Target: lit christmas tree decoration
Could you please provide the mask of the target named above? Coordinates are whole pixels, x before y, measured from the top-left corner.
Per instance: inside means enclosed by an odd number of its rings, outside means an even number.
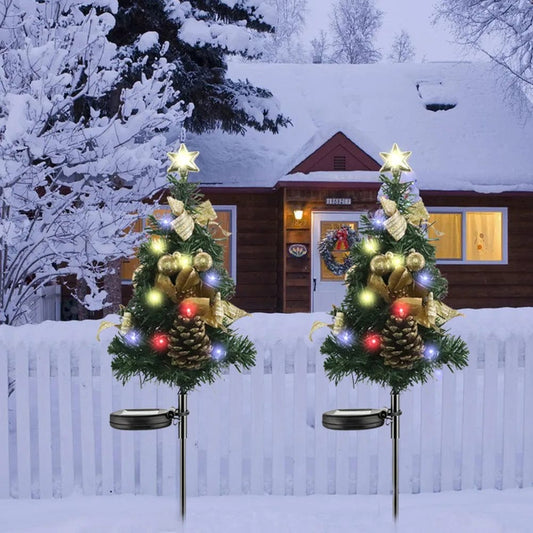
[[[422,270],[415,275],[415,281],[420,285],[424,287],[426,287],[430,286],[433,280],[432,276],[431,275],[428,271]]]
[[[372,225],[374,229],[380,231],[385,229],[385,221],[386,219],[384,214],[382,210],[378,210],[371,220]]]
[[[169,344],[169,338],[167,334],[161,333],[155,333],[152,337],[150,341],[151,346],[154,350],[159,351],[167,351]]]
[[[206,283],[212,287],[217,287],[218,284],[220,280],[220,276],[218,275],[216,271],[212,270],[211,271],[207,271],[204,278]]]
[[[434,360],[438,357],[439,353],[439,352],[438,348],[434,345],[430,344],[425,347],[424,352],[424,357],[428,360],[432,361]]]
[[[395,268],[403,266],[404,266],[405,262],[405,257],[399,254],[392,254],[391,259],[391,263],[394,269]]]
[[[363,340],[363,344],[366,350],[371,351],[378,351],[381,347],[381,339],[380,335],[370,332],[365,336]]]
[[[172,224],[173,218],[169,215],[164,215],[159,221],[159,226],[165,230],[169,230],[172,228]]]
[[[183,269],[192,265],[192,258],[190,255],[186,254],[180,254],[180,256],[178,262],[181,269]]]
[[[391,311],[393,315],[400,318],[404,318],[409,315],[410,310],[409,305],[403,302],[397,301],[391,306]]]
[[[410,172],[412,170],[406,160],[411,156],[412,152],[410,151],[401,151],[396,143],[394,143],[390,153],[382,152],[379,153],[380,157],[384,160],[384,163],[380,170],[382,172],[391,171],[393,175],[397,175],[402,171],[406,171]]]
[[[369,238],[364,241],[363,246],[365,252],[369,254],[374,254],[378,252],[379,250],[379,242],[377,239]]]
[[[183,301],[179,307],[179,313],[183,316],[189,318],[191,318],[195,316],[197,311],[197,306],[193,303],[189,301]]]
[[[364,289],[360,292],[359,296],[359,300],[361,304],[368,307],[374,305],[376,302],[376,294],[372,291],[368,289]]]
[[[347,330],[341,330],[337,336],[338,343],[344,346],[350,346],[353,344],[354,340],[354,334]]]
[[[148,291],[146,295],[146,299],[147,303],[151,306],[158,306],[162,304],[163,302],[163,293],[156,289],[152,289]]]
[[[162,238],[156,237],[152,237],[151,241],[150,242],[150,247],[152,251],[156,254],[161,254],[165,253],[166,249],[166,243]]]
[[[141,338],[141,336],[139,332],[135,330],[131,329],[133,330],[128,331],[124,336],[125,341],[131,346],[138,346],[140,342]]]
[[[198,172],[199,168],[194,161],[199,154],[198,151],[189,152],[184,143],[181,143],[178,152],[173,152],[167,154],[171,161],[171,164],[167,171],[168,173],[178,171],[181,176],[186,176],[189,171]]]
[[[211,356],[217,361],[219,361],[223,359],[226,355],[226,351],[224,346],[220,344],[214,344],[212,348]]]

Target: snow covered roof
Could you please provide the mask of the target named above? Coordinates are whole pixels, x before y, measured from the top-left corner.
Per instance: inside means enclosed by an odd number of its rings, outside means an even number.
[[[378,64],[366,65],[231,63],[228,74],[233,79],[248,79],[258,86],[268,88],[279,102],[281,112],[291,119],[292,125],[275,134],[250,130],[244,135],[231,135],[218,131],[207,134],[187,136],[190,149],[200,150],[198,161],[201,172],[192,178],[202,183],[222,186],[271,187],[281,180],[312,181],[377,181],[377,172],[340,172],[286,175],[292,168],[340,130],[363,150],[380,163],[379,152],[389,150],[395,141],[404,150],[413,151],[409,163],[415,172],[420,189],[453,190],[472,190],[480,192],[533,191],[533,166],[530,161],[533,145],[533,114],[511,104],[496,73],[490,65],[466,63]]]

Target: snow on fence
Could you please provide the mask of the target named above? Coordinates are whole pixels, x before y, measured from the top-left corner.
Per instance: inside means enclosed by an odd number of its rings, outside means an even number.
[[[257,366],[245,374],[232,370],[217,382],[190,393],[187,449],[188,495],[250,494],[388,494],[391,490],[391,443],[389,427],[360,431],[330,431],[321,425],[322,412],[336,408],[389,407],[389,391],[374,386],[356,385],[345,379],[337,388],[326,379],[319,350],[321,338],[310,344],[306,337],[313,318],[286,319],[287,315],[251,317],[248,331],[260,330],[254,337],[258,350]],[[129,493],[163,495],[176,494],[178,483],[178,450],[177,427],[152,431],[118,431],[109,427],[109,413],[121,408],[177,406],[177,390],[149,384],[140,387],[137,379],[124,387],[112,377],[106,344],[93,340],[97,321],[81,323],[52,323],[10,329],[15,335],[0,335],[0,497],[39,498],[66,496],[76,491],[85,494]],[[438,379],[401,394],[400,491],[413,493],[478,488],[507,488],[533,485],[533,337],[526,330],[523,336],[510,335],[502,339],[480,328],[462,334],[471,351],[470,366],[455,375],[446,369]],[[276,322],[284,321],[285,334],[272,335]],[[8,398],[7,383],[16,378],[15,392]]]

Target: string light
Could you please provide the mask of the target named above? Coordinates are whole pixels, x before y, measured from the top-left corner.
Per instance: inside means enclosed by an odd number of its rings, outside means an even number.
[[[359,296],[359,300],[362,305],[368,307],[374,305],[376,301],[376,296],[374,292],[368,289],[364,289],[360,292]]]
[[[181,269],[188,267],[192,265],[192,257],[189,255],[185,254],[181,254],[179,258],[179,264]]]
[[[226,351],[224,346],[220,344],[214,344],[212,350],[212,358],[217,361],[219,361],[225,357],[226,355]]]
[[[341,330],[337,336],[338,343],[344,346],[349,346],[353,344],[354,340],[354,336],[350,331],[346,330]]]
[[[379,350],[381,347],[381,337],[375,333],[370,332],[363,338],[363,344],[366,350],[373,352]]]
[[[206,273],[205,278],[206,283],[213,287],[217,287],[220,280],[220,278],[216,271],[212,270]]]
[[[385,226],[385,216],[381,213],[376,213],[372,219],[371,223],[372,223],[373,228],[377,230],[383,230]]]
[[[172,225],[173,218],[169,215],[165,215],[159,220],[159,224],[162,229],[167,230],[171,229]]]
[[[146,300],[149,305],[155,307],[161,305],[163,302],[163,293],[156,289],[152,289],[147,292],[146,296]]]
[[[187,317],[187,318],[191,318],[195,316],[197,311],[197,306],[193,303],[189,301],[184,301],[180,304],[179,309],[179,311],[181,315]]]
[[[394,268],[396,268],[404,266],[405,260],[404,256],[399,254],[393,254],[390,260],[393,267]]]
[[[157,351],[167,351],[169,344],[169,338],[167,334],[161,333],[155,333],[152,337],[150,343],[152,348]]]
[[[396,300],[391,307],[392,314],[397,317],[402,318],[406,318],[404,317],[408,316],[410,310],[409,305],[404,302],[397,301]]]
[[[439,355],[439,351],[437,347],[431,344],[425,346],[424,352],[424,356],[427,360],[431,361],[434,361]]]
[[[141,335],[135,330],[133,329],[129,331],[124,335],[124,338],[127,344],[131,346],[138,346],[140,342],[141,338]]]
[[[433,278],[429,272],[425,270],[422,270],[416,274],[415,279],[418,284],[422,286],[427,287],[430,285],[433,280]]]
[[[370,238],[371,239],[366,239],[363,244],[363,248],[366,253],[370,254],[374,254],[378,252],[379,250],[379,243],[376,239]]]
[[[166,249],[166,242],[161,238],[157,236],[155,236],[151,238],[150,247],[153,253],[157,254],[161,254],[165,253]]]

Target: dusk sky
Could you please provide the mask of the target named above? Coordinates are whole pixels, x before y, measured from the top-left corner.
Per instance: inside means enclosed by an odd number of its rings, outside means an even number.
[[[430,0],[425,1],[417,0],[376,0],[375,5],[384,12],[383,23],[378,36],[378,46],[384,57],[389,53],[391,44],[395,34],[404,29],[410,34],[416,53],[415,61],[419,62],[423,60],[428,61],[471,60],[476,58],[471,54],[467,56],[462,48],[452,43],[452,37],[443,21],[436,25],[432,25],[431,20],[437,2]],[[307,24],[301,37],[306,47],[309,45],[309,41],[319,33],[322,28],[329,33],[330,15],[334,0],[308,0],[307,5],[308,12],[306,16]],[[487,60],[481,55],[477,55],[478,60]]]

